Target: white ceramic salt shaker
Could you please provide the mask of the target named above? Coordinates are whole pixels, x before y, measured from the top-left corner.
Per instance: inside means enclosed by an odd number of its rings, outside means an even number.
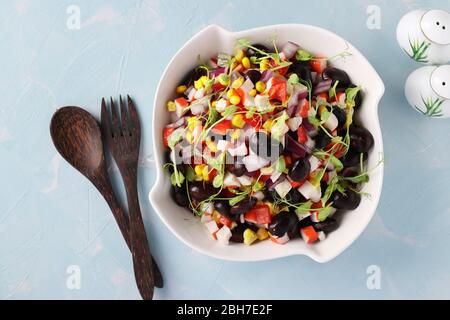
[[[446,118],[450,117],[450,65],[445,65],[441,66],[428,66],[420,68],[411,73],[406,82],[405,87],[405,95],[410,105],[416,110],[426,116],[436,118]]]
[[[397,40],[401,48],[413,59],[418,62],[431,65],[442,64],[447,64],[450,60],[450,13],[443,10],[416,10],[408,13],[401,19],[397,27]]]

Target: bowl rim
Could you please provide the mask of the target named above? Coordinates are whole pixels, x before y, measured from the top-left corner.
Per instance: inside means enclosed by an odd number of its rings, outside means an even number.
[[[226,257],[211,251],[206,250],[194,243],[188,241],[175,230],[160,211],[157,199],[158,187],[161,186],[165,178],[165,174],[158,156],[161,152],[158,148],[158,143],[156,140],[155,124],[157,117],[157,104],[159,95],[163,82],[172,64],[190,44],[211,30],[224,33],[228,36],[236,36],[242,33],[247,33],[260,32],[265,30],[272,31],[284,28],[307,28],[328,34],[341,40],[348,45],[348,49],[362,61],[374,76],[374,79],[377,83],[373,86],[378,88],[378,92],[374,90],[370,93],[374,96],[374,120],[380,132],[380,137],[377,141],[382,154],[384,153],[383,142],[378,112],[380,103],[385,91],[385,86],[378,73],[364,55],[349,42],[337,34],[326,29],[314,25],[291,23],[279,24],[261,26],[237,31],[231,31],[216,24],[211,24],[202,29],[192,36],[173,56],[170,60],[162,73],[155,92],[153,107],[152,122],[152,141],[156,167],[156,179],[148,195],[149,201],[154,210],[165,225],[180,241],[189,247],[207,256],[221,260],[243,262],[267,261],[297,255],[304,255],[319,263],[324,263],[334,259],[354,243],[354,242],[363,232],[375,214],[381,196],[384,174],[384,162],[377,167],[377,172],[379,182],[375,188],[375,195],[372,197],[373,207],[372,213],[366,217],[363,227],[355,233],[333,254],[327,256],[319,255],[313,249],[309,252],[284,252],[280,251],[267,257],[257,258],[248,258],[244,256],[240,258],[230,257]]]

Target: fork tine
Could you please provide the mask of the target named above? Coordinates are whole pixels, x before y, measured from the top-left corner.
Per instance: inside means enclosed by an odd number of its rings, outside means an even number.
[[[121,94],[119,97],[120,101],[121,122],[122,131],[124,135],[128,135],[130,132],[128,124],[128,119],[127,108],[125,104],[123,102]]]
[[[105,98],[102,98],[101,109],[101,121],[103,133],[105,137],[108,137],[112,135],[111,128],[110,116],[107,109],[106,104]]]
[[[129,116],[131,124],[133,127],[133,131],[141,129],[140,128],[140,126],[138,114],[133,102],[130,96],[128,94],[127,96],[128,104],[128,108]]]
[[[120,123],[118,117],[117,109],[115,105],[112,97],[111,96],[110,101],[111,105],[110,105],[112,121],[112,130],[113,136],[117,136],[122,133],[121,132]]]

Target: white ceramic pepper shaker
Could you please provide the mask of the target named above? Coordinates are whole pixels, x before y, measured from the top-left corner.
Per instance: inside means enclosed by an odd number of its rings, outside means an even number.
[[[405,87],[405,95],[410,105],[416,110],[426,116],[436,118],[450,118],[450,65],[444,65],[442,66],[428,66],[420,68],[411,73],[406,82]]]
[[[447,64],[450,60],[450,14],[443,10],[416,10],[408,13],[401,19],[397,27],[397,40],[401,48],[413,59],[418,62],[431,65],[442,64]]]

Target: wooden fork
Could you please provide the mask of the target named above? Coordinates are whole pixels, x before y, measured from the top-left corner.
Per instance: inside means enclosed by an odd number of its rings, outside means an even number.
[[[105,99],[102,99],[101,116],[101,125],[104,137],[111,153],[118,167],[124,183],[126,191],[129,210],[130,240],[134,272],[137,286],[144,300],[151,300],[154,292],[154,285],[153,263],[142,217],[139,203],[137,183],[137,175],[141,133],[139,120],[137,112],[133,102],[129,95],[127,98],[128,102],[125,106],[120,95],[120,118],[117,109],[112,98],[110,100],[110,112],[108,112]]]

